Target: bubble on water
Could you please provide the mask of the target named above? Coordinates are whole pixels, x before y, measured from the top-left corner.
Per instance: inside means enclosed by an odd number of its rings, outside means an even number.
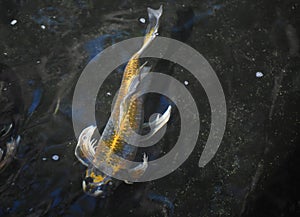
[[[52,160],[56,161],[59,160],[59,156],[57,155],[53,155],[52,158]]]
[[[188,81],[184,81],[184,83],[186,86],[190,83]]]
[[[40,62],[40,60],[37,60],[36,63],[39,64]]]
[[[259,71],[257,72],[256,73],[256,77],[259,78],[263,77],[263,73]]]
[[[13,19],[15,20],[12,20],[10,24],[13,26],[14,25],[17,23],[17,20]]]
[[[8,55],[6,52],[2,53],[6,56]]]
[[[45,25],[41,25],[42,30],[43,29],[46,29],[46,26]]]
[[[109,92],[105,93],[109,96],[113,95]]]
[[[145,18],[140,18],[139,21],[144,24],[146,22]]]

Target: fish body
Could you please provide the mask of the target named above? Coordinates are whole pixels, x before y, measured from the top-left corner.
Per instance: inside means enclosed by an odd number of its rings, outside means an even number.
[[[83,190],[89,194],[95,196],[106,196],[108,189],[112,189],[115,181],[109,176],[103,173],[102,169],[108,171],[112,176],[124,170],[127,172],[130,177],[137,178],[143,175],[148,166],[146,153],[144,154],[142,163],[136,167],[128,169],[129,165],[123,162],[131,161],[135,158],[137,147],[129,143],[134,142],[135,137],[141,130],[144,125],[143,120],[143,99],[138,97],[138,86],[143,78],[151,69],[145,65],[140,66],[139,58],[142,53],[156,37],[159,25],[159,20],[162,13],[162,5],[157,11],[148,7],[149,22],[143,44],[140,50],[135,53],[130,59],[127,64],[124,71],[119,92],[115,101],[111,115],[98,142],[91,138],[96,128],[95,126],[90,126],[84,129],[81,133],[75,150],[75,154],[79,161],[87,167],[85,178],[83,181]],[[166,124],[170,116],[170,106],[164,115],[160,116],[152,122],[147,124],[151,127],[153,134],[159,129]]]

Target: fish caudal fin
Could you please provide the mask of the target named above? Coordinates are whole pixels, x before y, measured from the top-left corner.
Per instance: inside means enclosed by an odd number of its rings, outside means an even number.
[[[159,26],[159,20],[162,14],[163,11],[162,4],[159,9],[155,10],[151,8],[148,7],[147,10],[148,11],[149,23],[147,27],[146,34],[147,35],[154,35],[154,38],[158,30]]]
[[[144,42],[142,48],[136,53],[139,55],[142,53],[151,42],[156,37],[159,26],[159,20],[162,14],[163,11],[162,4],[159,9],[156,10],[151,8],[147,8],[148,11],[149,23],[147,27],[146,34],[144,38]]]

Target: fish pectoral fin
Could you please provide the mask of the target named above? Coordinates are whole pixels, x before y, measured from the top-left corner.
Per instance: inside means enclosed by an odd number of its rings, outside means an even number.
[[[152,121],[143,124],[143,128],[150,128],[150,132],[146,135],[144,136],[142,140],[146,140],[150,138],[154,135],[161,129],[165,126],[168,121],[169,121],[171,113],[171,107],[170,105],[166,111],[165,111],[163,115],[158,114]]]
[[[93,133],[96,128],[97,127],[91,126],[89,126],[82,131],[79,137],[78,142],[75,149],[75,155],[77,158],[83,165],[88,166],[93,162],[95,153],[96,153],[97,140],[91,138]]]
[[[75,149],[75,155],[80,162],[85,166],[88,167],[88,166],[91,161],[86,157],[84,155],[82,151],[80,146],[77,145]]]
[[[141,177],[145,172],[148,167],[148,157],[144,152],[143,158],[143,162],[138,165],[137,166],[133,168],[128,170],[128,172],[129,176],[133,179],[137,179]]]

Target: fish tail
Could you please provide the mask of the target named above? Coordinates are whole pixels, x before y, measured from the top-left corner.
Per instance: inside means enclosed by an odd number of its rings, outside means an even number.
[[[140,55],[154,39],[156,37],[159,26],[159,20],[162,14],[163,11],[162,4],[159,9],[156,10],[148,7],[147,9],[148,11],[149,23],[147,27],[146,34],[144,38],[144,42],[142,47],[137,53],[137,55]]]

